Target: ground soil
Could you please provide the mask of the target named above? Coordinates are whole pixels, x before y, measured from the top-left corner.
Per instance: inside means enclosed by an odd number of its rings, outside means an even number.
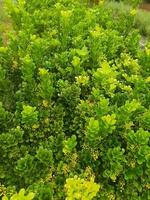
[[[140,5],[140,9],[147,10],[145,11],[150,11],[150,3],[144,3]]]

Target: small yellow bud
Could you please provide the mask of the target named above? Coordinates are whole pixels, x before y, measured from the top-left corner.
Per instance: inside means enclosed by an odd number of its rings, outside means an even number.
[[[150,76],[146,78],[146,83],[150,83]]]
[[[150,189],[150,184],[148,183],[144,186],[148,189]]]
[[[130,15],[135,16],[137,14],[137,10],[136,9],[133,9],[130,11]]]
[[[125,128],[128,130],[134,125],[133,122],[130,122],[125,124]]]
[[[146,46],[145,51],[147,56],[150,56],[150,48],[147,48]]]
[[[31,35],[30,38],[33,42],[36,38],[36,35]]]
[[[42,102],[44,107],[46,107],[47,109],[48,105],[48,101],[47,100],[43,100],[43,102]]]
[[[39,75],[42,75],[40,76],[48,74],[48,70],[47,70],[43,68],[39,68]]]
[[[68,10],[64,11],[61,11],[61,16],[64,18],[68,18],[72,15],[72,11]]]
[[[8,49],[7,47],[0,47],[0,53],[6,53]]]
[[[15,69],[17,68],[18,64],[18,62],[14,60],[13,61],[12,68]]]
[[[32,127],[32,129],[36,129],[40,127],[39,126],[38,124],[34,124]]]
[[[44,120],[45,124],[47,124],[48,125],[50,120],[48,119],[50,118],[45,118]]]
[[[135,168],[135,164],[137,164],[133,161],[132,160],[130,164],[132,168]]]

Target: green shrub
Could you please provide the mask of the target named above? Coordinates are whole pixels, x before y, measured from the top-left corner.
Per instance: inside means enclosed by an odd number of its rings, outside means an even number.
[[[148,45],[142,50],[139,45],[140,37],[138,31],[134,29],[134,10],[117,14],[103,4],[90,8],[81,1],[73,0],[29,0],[20,0],[16,3],[6,0],[7,6],[15,30],[9,34],[9,39],[6,46],[2,44],[0,48],[0,141],[0,154],[1,158],[0,167],[0,190],[5,199],[10,198],[23,187],[23,198],[33,192],[35,200],[66,199],[76,199],[125,200],[145,200],[150,198],[149,192],[150,184],[150,133],[150,124],[149,120],[150,110],[149,104],[150,100],[150,46]]]

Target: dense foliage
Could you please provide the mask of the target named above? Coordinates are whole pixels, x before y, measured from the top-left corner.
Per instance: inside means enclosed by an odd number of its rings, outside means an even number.
[[[14,31],[9,34],[9,39],[5,47],[1,41],[0,54],[0,152],[1,161],[0,166],[1,196],[5,196],[4,199],[27,200],[31,199],[44,200],[61,200],[65,199],[70,200],[78,199],[83,200],[97,199],[104,200],[150,200],[150,118],[150,45],[141,50],[139,44],[140,37],[137,30],[133,29],[135,10],[131,10],[128,14],[123,13],[118,16],[111,9],[107,9],[102,3],[95,7],[91,8],[76,0],[29,0],[18,0],[17,4],[7,0],[7,6],[13,23]]]

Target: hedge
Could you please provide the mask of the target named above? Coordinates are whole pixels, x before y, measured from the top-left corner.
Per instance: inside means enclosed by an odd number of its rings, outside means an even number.
[[[2,199],[21,200],[64,200],[73,200],[77,199],[84,200],[94,199],[99,200],[146,200],[150,199],[150,116],[150,47],[149,43],[143,50],[139,46],[140,34],[133,27],[134,22],[135,10],[117,15],[111,9],[107,9],[102,3],[94,7],[88,7],[84,2],[75,0],[29,0],[18,0],[17,4],[7,0],[7,6],[13,26],[13,31],[9,33],[9,38],[5,46],[1,41],[0,48],[0,159],[0,188]]]

